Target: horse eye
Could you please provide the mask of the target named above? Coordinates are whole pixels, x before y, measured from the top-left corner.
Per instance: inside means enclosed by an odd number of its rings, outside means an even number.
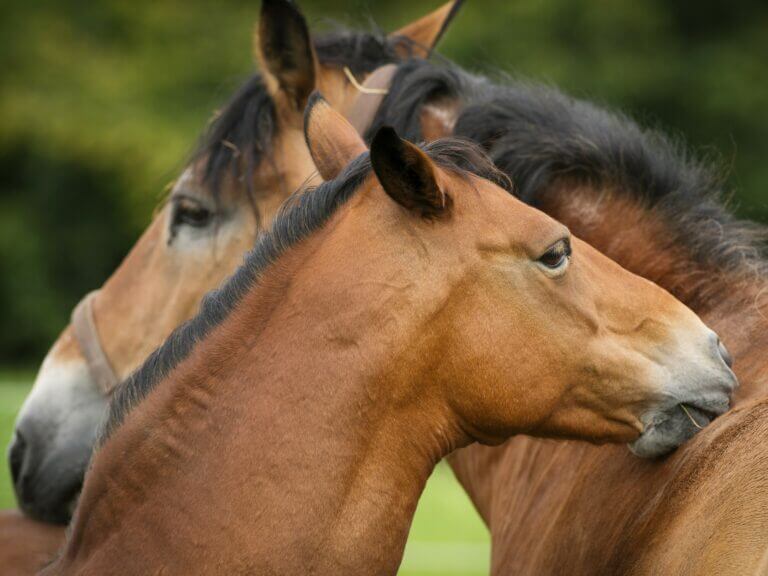
[[[174,202],[174,207],[172,221],[172,230],[181,225],[186,225],[198,228],[202,228],[208,224],[212,217],[212,212],[205,207],[199,202],[193,199],[187,198],[180,198]]]
[[[539,258],[538,262],[550,270],[557,270],[564,266],[568,261],[571,255],[572,251],[569,239],[565,238],[557,242],[552,246]]]

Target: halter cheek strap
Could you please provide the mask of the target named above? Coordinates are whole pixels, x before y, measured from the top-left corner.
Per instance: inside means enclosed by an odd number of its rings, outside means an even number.
[[[357,82],[349,69],[345,67],[345,73],[360,94],[351,107],[347,116],[349,121],[359,134],[363,135],[371,125],[379,108],[387,93],[397,69],[396,64],[388,64],[377,69],[369,76],[362,85]]]
[[[99,291],[97,290],[86,295],[75,308],[71,317],[71,321],[75,337],[85,358],[90,375],[104,395],[109,395],[120,382],[102,346],[95,324],[93,308],[93,304]]]

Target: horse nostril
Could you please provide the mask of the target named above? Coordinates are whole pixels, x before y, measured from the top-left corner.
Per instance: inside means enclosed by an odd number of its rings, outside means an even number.
[[[731,369],[733,365],[733,359],[731,355],[725,346],[718,337],[717,347],[721,357],[725,363]]]
[[[18,482],[20,477],[27,445],[26,441],[19,431],[17,430],[15,434],[15,437],[9,450],[9,462],[12,480],[15,486]]]

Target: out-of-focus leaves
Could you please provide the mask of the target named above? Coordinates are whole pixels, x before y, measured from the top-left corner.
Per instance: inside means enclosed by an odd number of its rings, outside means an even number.
[[[85,2],[72,0],[5,1],[0,20],[0,246],[0,363],[24,363],[38,359],[64,324],[77,297],[103,282],[147,223],[166,183],[176,175],[212,112],[252,70],[251,34],[259,9],[259,1],[150,0]],[[762,1],[622,0],[467,0],[441,47],[443,54],[467,67],[493,74],[498,70],[559,85],[568,92],[626,110],[645,122],[686,136],[696,150],[720,155],[729,169],[740,213],[768,221],[768,200],[762,188],[768,179],[768,43],[768,4]],[[443,0],[391,0],[385,3],[359,0],[299,0],[313,27],[326,25],[328,19],[367,27],[373,19],[389,31],[437,6]]]

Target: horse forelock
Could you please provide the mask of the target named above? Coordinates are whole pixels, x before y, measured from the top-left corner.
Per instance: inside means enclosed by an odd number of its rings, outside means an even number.
[[[228,175],[245,184],[243,189],[254,201],[253,177],[261,162],[270,155],[277,127],[275,103],[269,93],[261,75],[257,73],[246,80],[232,97],[214,116],[192,156],[192,162],[202,164],[202,181],[210,187],[214,195],[218,196],[224,178]],[[380,66],[397,61],[396,43],[407,43],[407,39],[390,39],[379,33],[351,31],[338,26],[334,31],[317,36],[313,41],[320,64],[332,68],[349,68],[354,75],[368,74]]]
[[[111,403],[110,414],[100,434],[101,441],[105,440],[132,408],[190,352],[196,342],[222,321],[252,283],[262,268],[295,240],[298,229],[313,229],[338,206],[330,202],[329,206],[314,205],[312,212],[316,216],[311,227],[294,215],[288,228],[285,214],[275,222],[272,234],[264,236],[244,264],[222,289],[208,294],[201,302],[199,315],[175,329],[163,346],[150,355],[116,392]],[[203,180],[217,201],[226,176],[245,184],[236,190],[247,195],[252,203],[256,200],[253,185],[254,174],[265,159],[269,159],[278,127],[275,103],[269,93],[261,75],[257,73],[250,77],[212,120],[192,156],[192,164],[201,167]],[[366,74],[385,64],[397,61],[401,58],[396,50],[409,42],[406,38],[389,38],[380,33],[351,31],[338,27],[333,31],[313,38],[319,61],[330,69],[347,67],[355,74]],[[452,155],[448,146],[435,156],[444,165],[453,164],[455,169],[483,173],[503,186],[504,180],[480,154],[464,159]],[[342,199],[353,186],[355,179],[354,162],[345,173],[350,177],[336,179],[346,182],[323,194],[314,193],[306,198]]]

